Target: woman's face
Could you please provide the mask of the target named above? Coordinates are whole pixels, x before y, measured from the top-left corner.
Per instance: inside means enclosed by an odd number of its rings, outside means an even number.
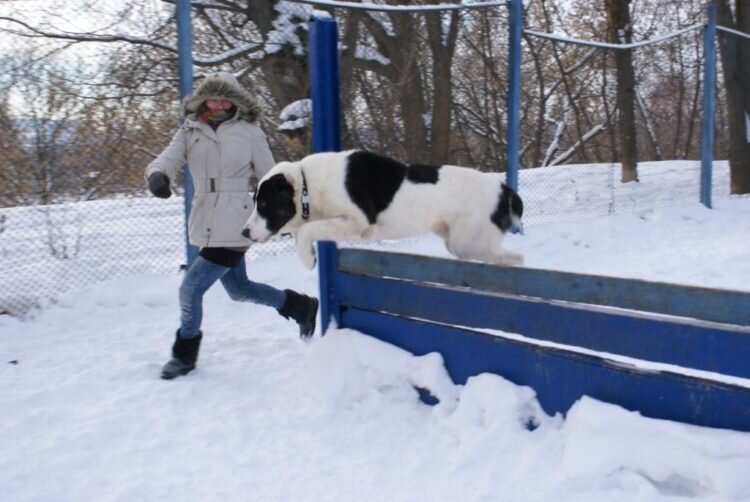
[[[229,110],[233,105],[231,101],[225,98],[212,96],[206,99],[206,106],[209,111],[213,113],[220,113]]]

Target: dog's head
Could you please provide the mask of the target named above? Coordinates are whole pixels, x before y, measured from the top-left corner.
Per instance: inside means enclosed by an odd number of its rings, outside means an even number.
[[[490,218],[500,229],[504,233],[509,230],[515,233],[523,234],[523,226],[521,220],[523,213],[523,203],[521,198],[514,190],[504,183],[501,183],[501,188],[499,201],[495,211]]]
[[[255,197],[255,207],[253,212],[244,227],[242,233],[245,237],[255,241],[263,242],[281,231],[291,231],[298,212],[297,203],[299,196],[295,179],[290,171],[295,163],[283,162],[278,164],[260,181]]]

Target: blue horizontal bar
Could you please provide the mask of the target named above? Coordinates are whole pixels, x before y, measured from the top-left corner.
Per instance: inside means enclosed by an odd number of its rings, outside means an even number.
[[[422,256],[353,249],[340,249],[338,263],[340,270],[354,274],[382,277],[397,277],[407,280],[448,285],[482,291],[598,305],[746,326],[750,326],[750,292],[732,291],[612,277],[578,274],[547,270],[513,267],[500,267],[487,264]]]
[[[447,288],[436,285],[339,273],[338,288],[341,305],[362,310],[380,311],[396,315],[467,327],[492,329],[523,335],[527,337],[640,359],[746,378],[750,378],[750,328],[663,317],[590,306],[556,303],[529,298],[484,294],[468,289]]]
[[[543,409],[551,415],[558,412],[565,413],[583,395],[639,412],[646,417],[678,421],[702,426],[750,431],[750,389],[667,372],[644,372],[622,367],[598,358],[496,337],[463,329],[350,308],[342,311],[342,326],[357,330],[402,348],[416,355],[438,352],[443,356],[448,373],[456,384],[464,384],[469,377],[482,373],[495,373],[517,384],[533,387]]]

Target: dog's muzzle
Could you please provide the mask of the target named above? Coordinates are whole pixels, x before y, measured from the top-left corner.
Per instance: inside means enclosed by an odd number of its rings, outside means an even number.
[[[249,228],[244,228],[241,233],[244,238],[250,239],[250,232]]]

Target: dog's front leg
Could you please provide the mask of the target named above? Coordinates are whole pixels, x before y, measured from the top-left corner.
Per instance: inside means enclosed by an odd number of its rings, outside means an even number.
[[[314,241],[309,238],[309,232],[305,230],[312,223],[308,223],[301,226],[298,230],[295,236],[296,251],[299,259],[305,267],[311,270],[314,269],[317,261],[314,245]]]
[[[315,221],[303,224],[299,229],[296,236],[296,248],[298,256],[304,265],[309,269],[313,269],[316,264],[316,258],[315,254],[314,243],[319,240],[361,240],[363,231],[366,225],[360,225],[348,218],[334,218],[332,219]]]

